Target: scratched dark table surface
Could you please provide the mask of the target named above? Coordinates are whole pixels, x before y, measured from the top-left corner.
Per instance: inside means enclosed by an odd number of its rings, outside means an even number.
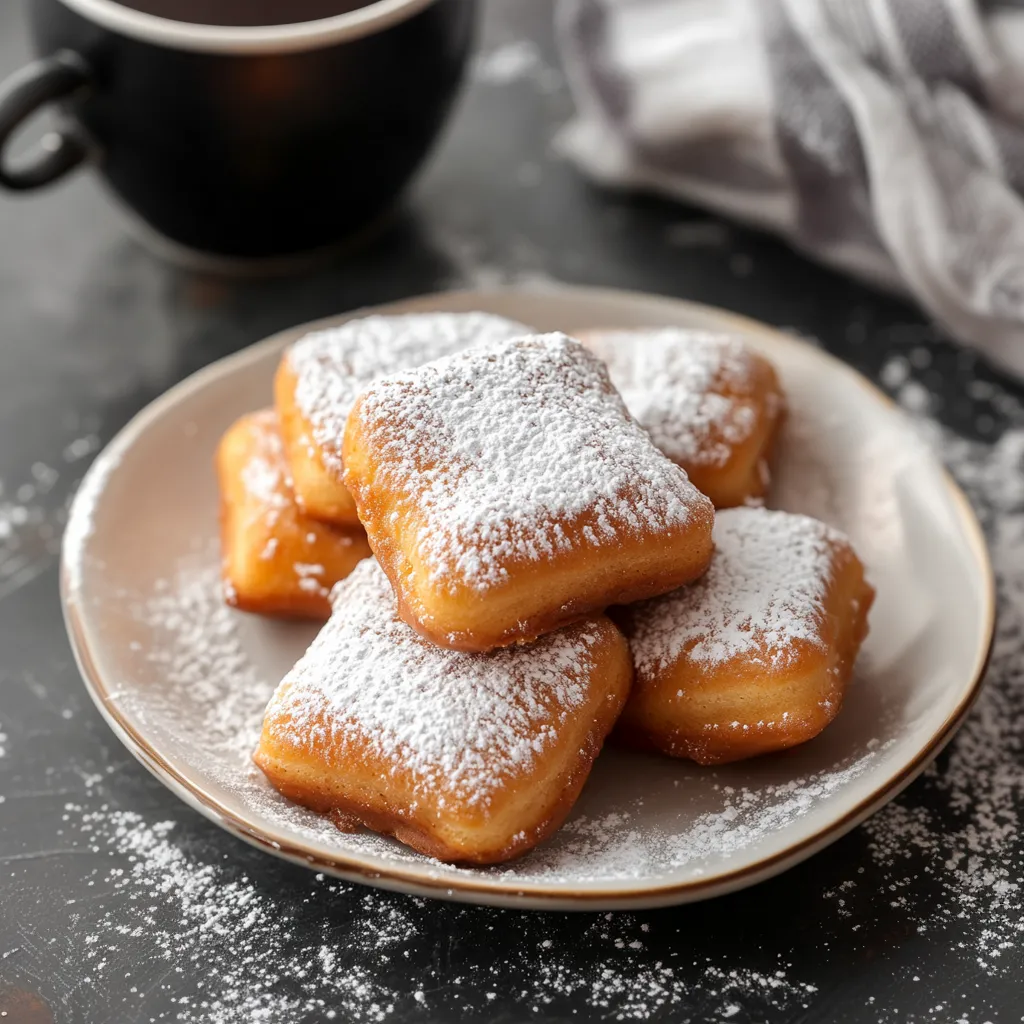
[[[594,190],[558,157],[551,141],[572,110],[554,48],[547,0],[494,0],[484,5],[478,56],[450,126],[393,224],[358,252],[300,277],[244,282],[173,270],[135,241],[121,214],[89,172],[37,196],[0,198],[0,1021],[47,1022],[396,1020],[495,1022],[642,1019],[679,1022],[1017,1021],[1024,1019],[1019,938],[1021,853],[1015,813],[1023,808],[1021,747],[996,724],[979,726],[961,765],[947,754],[874,828],[861,828],[773,882],[701,905],[613,916],[522,913],[435,903],[337,884],[254,851],[186,807],[127,754],[92,707],[73,664],[61,619],[57,583],[59,541],[66,505],[95,451],[148,402],[193,370],[289,325],[357,306],[455,286],[557,280],[645,290],[720,305],[812,337],[984,451],[1020,415],[1015,386],[987,365],[942,340],[913,307],[813,265],[779,242],[674,204]],[[29,57],[20,6],[1,0],[0,75]],[[1020,715],[1019,696],[1008,688],[986,715]],[[970,781],[978,758],[987,776]]]

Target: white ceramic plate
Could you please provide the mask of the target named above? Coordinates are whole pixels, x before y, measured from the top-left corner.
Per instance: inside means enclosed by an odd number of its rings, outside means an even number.
[[[717,769],[609,750],[603,752],[570,820],[552,840],[512,865],[485,869],[447,867],[376,835],[344,835],[314,814],[290,805],[271,790],[249,761],[266,699],[316,630],[235,613],[221,605],[218,583],[217,492],[211,463],[217,440],[236,416],[270,403],[271,381],[281,350],[311,325],[288,331],[204,369],[168,392],[136,417],[97,459],[74,503],[63,550],[62,587],[67,626],[89,691],[116,734],[137,757],[186,802],[243,839],[281,856],[348,879],[424,895],[520,907],[597,909],[653,906],[695,900],[742,887],[778,873],[838,838],[907,785],[952,736],[980,687],[995,623],[993,581],[982,534],[965,499],[892,404],[854,371],[805,342],[723,312],[689,303],[625,292],[560,288],[551,290],[447,293],[394,304],[376,311],[488,309],[546,329],[664,324],[740,331],[775,362],[792,405],[770,504],[815,515],[848,531],[878,592],[867,641],[841,715],[817,740],[787,753]],[[366,310],[319,322],[317,328],[343,321]]]

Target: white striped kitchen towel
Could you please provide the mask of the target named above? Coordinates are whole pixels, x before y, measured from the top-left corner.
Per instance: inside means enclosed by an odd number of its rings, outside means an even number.
[[[559,40],[578,112],[559,140],[564,151],[588,174],[606,184],[654,189],[778,232],[811,255],[877,283],[910,291],[950,332],[1024,376],[1024,0],[559,0]]]

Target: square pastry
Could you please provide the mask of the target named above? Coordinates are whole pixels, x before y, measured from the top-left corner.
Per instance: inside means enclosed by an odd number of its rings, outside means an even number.
[[[224,434],[215,459],[221,494],[222,572],[227,603],[244,610],[276,615],[327,618],[330,613],[329,589],[371,553],[362,528],[340,529],[312,520],[301,512],[294,501],[275,414],[269,410],[243,416]]]
[[[716,551],[707,574],[692,586],[623,610],[622,621],[631,645],[636,675],[633,692],[618,726],[617,736],[629,745],[716,765],[790,747],[815,737],[837,714],[861,644],[867,633],[867,618],[875,592],[865,580],[862,566],[845,535],[807,516],[762,509],[732,509],[718,513],[714,530]]]
[[[296,341],[283,355],[275,380],[275,401],[299,507],[312,517],[343,525],[359,525],[355,505],[342,480],[342,440],[347,417],[358,393],[378,376],[417,366],[476,344],[506,339],[529,333],[523,324],[485,313],[433,313],[375,316],[350,321],[336,328],[313,332]]]
[[[669,327],[620,330],[592,330],[581,332],[578,337],[607,364],[612,382],[622,395],[627,407],[649,434],[656,447],[687,472],[692,482],[720,508],[740,505],[765,495],[770,479],[770,457],[786,404],[773,366],[738,337],[719,333]]]
[[[626,640],[606,616],[593,616],[528,644],[480,654],[443,650],[425,640],[397,617],[390,585],[376,562],[368,559],[334,590],[335,612],[301,660],[286,676],[268,705],[255,761],[283,796],[330,816],[342,829],[362,826],[394,837],[422,853],[448,861],[484,864],[503,861],[525,852],[557,829],[574,803],[628,694],[632,671]]]
[[[626,410],[601,360],[563,334],[547,334],[474,348],[407,372],[377,379],[356,401],[347,426],[344,447],[345,477],[372,546],[397,595],[401,617],[439,646],[478,651],[530,639],[611,605],[664,593],[701,575],[711,558],[713,506],[659,450]]]

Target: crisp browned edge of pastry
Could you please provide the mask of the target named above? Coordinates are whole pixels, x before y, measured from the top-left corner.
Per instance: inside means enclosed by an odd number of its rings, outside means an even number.
[[[441,648],[472,653],[484,653],[501,647],[531,642],[539,637],[603,611],[610,606],[629,603],[669,592],[697,579],[707,571],[714,545],[709,538],[707,556],[696,570],[690,568],[670,576],[663,576],[653,591],[650,584],[629,589],[605,590],[601,596],[585,603],[570,602],[550,611],[522,620],[502,632],[482,636],[478,633],[471,634],[463,630],[442,632],[423,620],[413,603],[408,599],[401,581],[409,572],[409,565],[402,550],[387,536],[376,540],[367,531],[370,544],[395,593],[399,617],[425,638]]]
[[[653,593],[648,587],[613,591],[607,590],[598,598],[586,603],[571,602],[547,613],[532,616],[497,634],[482,637],[477,633],[471,634],[465,631],[439,632],[421,620],[401,589],[396,587],[391,574],[392,568],[378,557],[395,593],[399,616],[418,633],[438,646],[447,649],[471,653],[483,653],[506,646],[529,643],[542,636],[604,611],[612,605],[626,604],[667,593],[696,580],[708,569],[706,561],[698,571],[681,572],[671,577],[662,577]]]

